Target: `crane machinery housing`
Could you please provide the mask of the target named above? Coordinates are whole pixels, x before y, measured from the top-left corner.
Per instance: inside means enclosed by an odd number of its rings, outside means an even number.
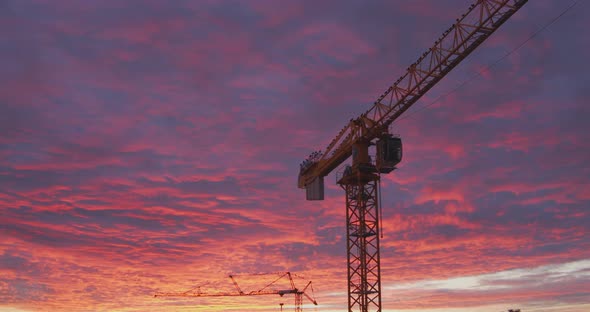
[[[240,274],[239,276],[268,275],[278,274],[278,277],[260,289],[248,291],[243,291],[236,279],[238,275],[232,274],[228,276],[235,288],[236,292],[202,292],[200,286],[183,292],[159,292],[153,295],[156,297],[222,297],[245,296],[278,295],[282,297],[288,294],[294,294],[294,312],[302,312],[303,297],[306,297],[309,301],[315,305],[318,305],[313,295],[313,290],[312,281],[309,281],[304,288],[300,289],[296,287],[293,276],[298,277],[296,274],[289,272],[280,272],[279,273],[247,274]],[[281,289],[276,288],[279,281],[283,281],[288,280],[290,287],[291,288]],[[312,291],[311,297],[306,291],[309,287]]]
[[[432,46],[407,68],[406,72],[382,94],[377,99],[368,110],[356,118],[350,120],[329,144],[325,150],[314,152],[301,164],[298,179],[298,187],[306,189],[306,200],[324,200],[324,178],[352,155],[352,165],[346,167],[343,174],[337,182],[345,191],[346,210],[348,275],[348,311],[373,312],[380,312],[382,303],[381,294],[381,279],[379,239],[379,188],[380,174],[389,174],[402,159],[402,144],[400,138],[392,135],[389,130],[390,125],[472,52],[527,2],[527,0],[476,0],[461,17],[436,40]],[[369,146],[376,146],[375,162],[369,155]]]

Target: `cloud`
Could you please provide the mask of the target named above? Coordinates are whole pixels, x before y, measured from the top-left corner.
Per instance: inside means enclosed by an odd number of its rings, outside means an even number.
[[[583,287],[587,284],[588,268],[589,264],[588,259],[554,265],[547,265],[530,268],[516,269],[496,272],[489,274],[475,275],[439,280],[425,280],[417,282],[397,284],[386,286],[387,291],[393,293],[398,298],[395,303],[400,309],[408,304],[412,306],[419,297],[420,302],[429,302],[428,296],[434,301],[448,299],[451,306],[479,305],[478,301],[483,301],[493,304],[508,302],[512,305],[537,311],[541,307],[519,301],[523,299],[521,292],[533,291],[525,296],[524,299],[534,294],[540,298],[546,296],[556,298],[564,298],[568,297],[579,303],[584,303],[583,296],[588,294],[580,292],[578,287]]]
[[[0,310],[13,311],[244,311],[276,311],[280,302],[291,305],[293,298],[153,299],[155,290],[182,291],[208,282],[211,290],[233,289],[226,276],[230,272],[294,271],[311,280],[322,311],[336,311],[346,308],[346,247],[344,194],[332,174],[326,177],[326,201],[305,202],[303,191],[296,188],[298,165],[303,156],[326,145],[343,125],[368,107],[465,7],[456,3],[316,2],[214,1],[162,3],[157,1],[97,2],[4,1],[0,6],[0,69],[0,250]],[[393,125],[404,141],[404,159],[395,172],[382,176],[383,235],[380,255],[385,312],[394,309],[428,311],[467,307],[471,310],[500,311],[515,303],[525,311],[585,311],[588,284],[589,166],[586,70],[579,63],[590,47],[584,38],[569,38],[582,19],[579,12],[571,13],[477,78],[472,76],[519,44],[562,7],[558,4],[531,2]],[[257,288],[264,279],[241,281]],[[468,78],[469,83],[449,93]]]

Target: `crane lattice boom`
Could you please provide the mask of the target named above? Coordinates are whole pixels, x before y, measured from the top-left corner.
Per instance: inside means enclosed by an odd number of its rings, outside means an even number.
[[[295,294],[295,311],[302,311],[302,297],[304,296],[316,306],[317,302],[313,297],[306,293],[306,290],[311,286],[313,291],[312,283],[310,280],[302,290],[296,288],[293,276],[297,276],[293,273],[289,272],[281,272],[276,279],[259,289],[245,292],[240,288],[235,278],[237,275],[228,275],[237,291],[238,292],[201,292],[200,286],[183,292],[159,292],[154,295],[154,297],[216,297],[249,296],[272,295],[278,295],[282,296],[288,294]],[[286,278],[290,284],[290,288],[286,289],[275,289],[274,286],[280,281]],[[268,274],[248,274],[249,276],[256,275],[270,275]]]
[[[380,137],[388,131],[388,126],[464,59],[528,1],[526,0],[480,0],[469,7],[468,11],[463,15],[435,41],[434,45],[421,55],[418,60],[408,67],[406,73],[391,85],[383,94],[378,97],[369,110],[349,122],[330,143],[324,151],[316,154],[302,164],[297,186],[303,188],[309,185],[316,179],[327,175],[351,156],[353,143],[360,141],[371,141]]]

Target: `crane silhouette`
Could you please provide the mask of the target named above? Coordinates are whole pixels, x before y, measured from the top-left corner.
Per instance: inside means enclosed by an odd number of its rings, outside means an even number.
[[[232,274],[228,276],[230,278],[236,292],[206,292],[202,291],[200,286],[181,292],[158,292],[154,294],[154,297],[223,297],[246,296],[277,295],[282,296],[289,294],[294,294],[294,308],[296,312],[303,312],[303,297],[306,297],[309,301],[315,305],[317,305],[317,301],[314,299],[312,281],[310,281],[301,289],[297,288],[293,277],[300,277],[292,272],[280,272],[279,273],[244,274]],[[259,289],[244,292],[238,284],[237,279],[238,276],[242,277],[266,275],[275,275],[279,276],[276,279]],[[276,288],[281,281],[288,281],[290,288],[285,289]],[[311,296],[306,292],[309,288],[312,294]]]
[[[350,120],[332,140],[324,151],[314,151],[300,165],[298,180],[298,187],[306,190],[306,200],[324,200],[324,178],[352,155],[352,165],[347,165],[342,175],[336,181],[345,190],[347,235],[348,289],[348,312],[380,312],[382,303],[381,296],[380,243],[379,239],[380,175],[391,173],[402,159],[402,146],[401,139],[391,134],[389,128],[395,120],[407,110],[482,43],[528,1],[526,0],[477,0],[461,17],[436,40],[432,46],[407,68],[406,72],[382,94],[377,99],[368,110],[356,118]],[[369,155],[369,146],[376,146],[375,163]]]

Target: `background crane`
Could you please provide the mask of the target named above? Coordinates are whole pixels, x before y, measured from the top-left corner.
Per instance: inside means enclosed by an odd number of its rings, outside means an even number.
[[[294,308],[296,312],[302,312],[303,297],[305,297],[315,305],[318,305],[313,294],[313,288],[311,280],[308,282],[303,289],[297,288],[294,281],[293,276],[298,277],[296,274],[289,272],[281,272],[282,273],[246,274],[239,274],[240,277],[277,274],[279,276],[260,289],[249,291],[243,291],[241,287],[238,284],[236,279],[239,275],[229,275],[236,292],[203,292],[199,286],[183,292],[159,292],[153,295],[156,297],[217,297],[240,296],[280,295],[281,297],[287,294],[293,294],[295,298],[294,301]],[[288,281],[290,288],[286,289],[279,289],[279,283]],[[311,289],[311,296],[306,292],[307,288]]]
[[[336,136],[324,151],[313,152],[300,166],[298,181],[298,188],[306,188],[306,200],[324,200],[324,178],[352,155],[352,165],[345,168],[344,172],[337,182],[345,191],[346,197],[348,279],[348,311],[381,312],[381,295],[379,233],[379,188],[380,174],[393,172],[402,157],[402,148],[401,139],[390,134],[389,127],[394,121],[474,50],[528,1],[526,0],[478,0],[448,29],[435,41],[434,45],[421,55],[418,60],[409,66],[406,72],[381,95],[377,99],[369,110],[349,122]],[[369,146],[376,146],[375,163],[369,155]]]

